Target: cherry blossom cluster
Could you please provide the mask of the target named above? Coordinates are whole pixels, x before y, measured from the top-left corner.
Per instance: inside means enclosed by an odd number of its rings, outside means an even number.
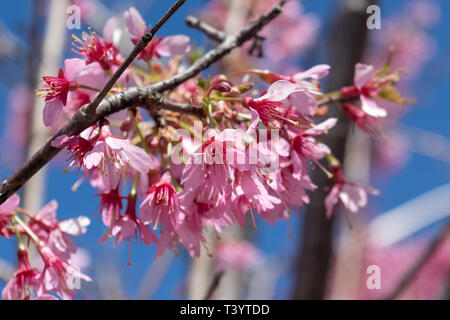
[[[73,189],[86,180],[97,190],[98,209],[95,215],[105,224],[106,232],[99,239],[100,244],[113,237],[114,245],[125,242],[129,245],[129,263],[133,240],[156,246],[156,259],[169,249],[177,253],[181,247],[193,257],[199,257],[202,246],[209,248],[203,233],[208,228],[220,233],[225,228],[236,223],[243,227],[248,221],[257,230],[257,216],[272,225],[281,220],[289,219],[291,212],[309,203],[309,194],[318,188],[310,178],[311,169],[319,169],[334,182],[325,202],[329,218],[340,205],[344,212],[356,213],[368,204],[368,194],[378,194],[376,190],[347,181],[340,163],[327,145],[322,142],[322,137],[332,133],[338,119],[327,117],[328,105],[333,103],[359,127],[372,136],[382,137],[381,120],[389,114],[378,101],[388,100],[403,104],[403,100],[395,89],[401,73],[391,72],[388,63],[380,71],[369,65],[360,63],[355,66],[354,83],[335,92],[323,93],[319,82],[330,73],[330,66],[321,64],[293,74],[278,74],[269,70],[253,69],[236,70],[232,73],[190,79],[165,94],[159,103],[131,107],[101,120],[76,136],[60,135],[51,142],[53,147],[67,150],[69,161],[68,169],[75,168],[80,176]],[[35,215],[18,207],[19,197],[15,195],[0,206],[0,235],[4,237],[17,236],[19,244],[18,255],[19,267],[3,292],[3,298],[75,298],[73,278],[91,280],[71,264],[70,258],[77,250],[70,237],[84,233],[89,222],[87,217],[61,221],[56,220],[57,203],[52,201]],[[119,47],[120,21],[110,18],[101,35],[91,31],[74,38],[74,51],[80,57],[67,59],[56,77],[46,76],[36,93],[45,99],[43,123],[57,131],[83,106],[91,103],[124,60]],[[130,88],[144,87],[179,74],[198,59],[186,35],[175,35],[162,38],[154,38],[139,54],[136,62],[127,68],[109,94],[125,92]],[[135,45],[150,29],[133,6],[123,16],[130,41]],[[22,238],[32,241],[43,262],[42,271],[31,267]],[[224,260],[239,266],[239,257],[228,258],[223,246]],[[185,108],[163,107],[167,103]],[[197,112],[184,112],[189,109]]]
[[[17,256],[18,260],[18,267],[11,278],[2,291],[2,299],[12,300],[27,299],[49,300],[56,299],[74,299],[76,295],[77,283],[82,280],[91,281],[89,277],[82,273],[79,267],[72,262],[77,249],[71,237],[85,233],[90,222],[89,218],[83,216],[66,220],[57,220],[56,213],[59,204],[53,200],[36,213],[32,213],[19,207],[20,199],[19,195],[13,195],[0,206],[0,236],[8,238],[16,235],[18,242]],[[34,246],[40,260],[34,259],[31,264],[26,244],[31,242]]]
[[[200,110],[202,116],[154,108],[144,105],[126,110],[101,121],[76,136],[60,136],[51,144],[55,147],[68,149],[70,161],[69,167],[76,166],[83,176],[79,181],[88,180],[98,191],[99,215],[108,229],[99,242],[114,238],[114,245],[126,241],[131,246],[133,238],[148,245],[157,244],[157,258],[168,249],[178,250],[181,245],[193,257],[199,256],[201,246],[207,246],[203,233],[209,226],[220,233],[224,228],[235,223],[244,226],[249,218],[256,230],[256,214],[270,224],[289,218],[292,208],[299,208],[309,202],[309,194],[317,188],[309,176],[310,167],[318,167],[335,182],[326,200],[327,215],[331,216],[339,204],[347,211],[356,212],[367,205],[367,194],[377,194],[376,190],[346,181],[340,163],[321,139],[336,125],[336,118],[326,118],[327,108],[324,102],[337,101],[343,112],[358,126],[371,135],[380,135],[381,118],[388,116],[386,110],[377,104],[377,100],[399,98],[394,88],[399,79],[399,72],[389,73],[388,66],[378,71],[371,65],[356,64],[354,84],[343,88],[338,92],[322,93],[319,80],[329,75],[330,67],[323,64],[295,74],[283,75],[260,69],[238,70],[232,74],[188,80],[167,94],[166,98],[176,103],[183,103]],[[92,100],[123,59],[114,36],[117,32],[118,20],[109,20],[101,36],[91,31],[80,38],[74,36],[75,50],[82,58],[67,59],[56,77],[44,77],[44,83],[37,93],[45,96],[44,123],[55,128],[64,123],[79,108]],[[196,59],[191,53],[190,39],[182,34],[162,38],[154,38],[138,57],[139,62],[126,70],[112,92],[120,92],[134,86],[145,86],[177,74]],[[137,43],[149,28],[135,8],[130,8],[124,15],[127,30],[133,43]],[[244,81],[253,75],[259,77],[254,82]]]

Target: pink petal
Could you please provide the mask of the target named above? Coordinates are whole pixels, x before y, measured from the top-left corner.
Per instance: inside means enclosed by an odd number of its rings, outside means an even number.
[[[98,167],[103,157],[105,149],[104,144],[104,142],[98,142],[91,151],[90,151],[85,155],[84,160],[85,167],[88,169],[92,169],[94,167]]]
[[[386,117],[388,112],[384,109],[379,107],[374,99],[364,95],[360,95],[361,103],[361,109],[369,115],[375,117]]]
[[[56,138],[51,142],[51,146],[57,148],[63,148],[74,138],[63,134],[64,135],[61,135]]]
[[[339,198],[346,209],[353,213],[359,212],[359,209],[365,207],[367,204],[367,195],[365,191],[362,187],[357,186],[348,184],[345,184],[342,188],[339,194]]]
[[[375,70],[373,66],[360,63],[359,63],[355,65],[354,83],[357,88],[360,89],[372,78],[375,73]]]
[[[117,18],[113,17],[112,17],[107,20],[103,29],[103,40],[107,43],[112,43],[116,46],[120,45],[119,44],[122,32],[120,28],[119,27],[119,22]]]
[[[129,10],[124,13],[124,15],[126,26],[127,31],[135,38],[140,39],[146,31],[146,26],[145,22],[142,17],[137,10],[133,7],[132,6]]]
[[[58,208],[58,203],[56,200],[52,200],[41,209],[38,212],[35,216],[37,218],[41,220],[48,225],[52,225],[56,220],[56,211]]]
[[[251,115],[251,120],[249,126],[247,130],[247,134],[250,134],[255,131],[258,126],[260,118],[258,113],[255,109],[251,108],[250,107]]]
[[[158,54],[165,57],[171,57],[175,56],[182,55],[190,51],[190,47],[189,42],[190,40],[188,36],[182,35],[176,35],[170,36],[165,38],[158,44],[157,49]]]
[[[305,133],[309,135],[322,135],[322,134],[327,132],[330,129],[334,127],[337,122],[337,118],[330,118],[317,125],[309,129],[305,130]]]
[[[49,101],[45,104],[43,112],[43,119],[44,125],[48,127],[53,125],[55,123],[59,116],[62,111],[63,105],[62,101],[58,99],[54,99],[56,100]]]
[[[141,173],[148,173],[148,172],[152,166],[152,162],[150,157],[149,156],[143,149],[136,146],[130,145],[125,148],[124,148],[122,152],[129,161],[130,166],[131,166],[136,170]]]
[[[124,217],[119,223],[120,227],[120,231],[122,238],[127,238],[134,234],[137,224],[132,220],[126,217]]]
[[[256,99],[254,99],[258,101],[263,100],[280,101],[284,100],[297,90],[297,88],[296,84],[286,80],[279,80],[275,82],[267,89],[268,90],[266,94]]]
[[[65,62],[65,75],[66,79],[70,81],[74,81],[80,74],[85,66],[85,62],[83,60],[76,58],[72,58],[74,59],[66,59]]]
[[[295,82],[299,82],[305,79],[310,78],[318,80],[328,75],[329,73],[330,66],[325,64],[319,64],[303,72],[301,72],[294,74],[292,78]]]
[[[297,91],[290,95],[289,99],[299,112],[305,115],[314,115],[316,111],[317,107],[317,103],[315,97],[310,94],[303,91]]]
[[[138,224],[141,238],[146,245],[150,245],[152,243],[157,243],[158,241],[158,239],[154,233],[149,227],[144,225],[143,223],[138,220]]]
[[[339,185],[335,185],[325,199],[326,214],[327,218],[330,218],[333,213],[334,209],[337,204],[339,200],[339,198],[338,198],[340,186]]]
[[[2,204],[0,206],[0,215],[8,215],[12,214],[19,204],[20,200],[20,198],[17,194],[13,194]]]
[[[17,290],[16,282],[16,278],[14,277],[12,277],[5,286],[2,291],[2,300],[18,300],[22,297],[19,297],[19,294]]]
[[[87,229],[86,227],[90,224],[90,220],[89,218],[84,216],[82,216],[75,218],[61,221],[59,224],[59,228],[64,232],[71,235],[75,235],[74,236],[86,233]]]

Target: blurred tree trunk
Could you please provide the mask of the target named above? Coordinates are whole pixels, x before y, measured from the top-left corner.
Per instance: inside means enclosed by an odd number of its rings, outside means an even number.
[[[319,188],[311,194],[311,203],[306,209],[304,220],[301,227],[300,251],[298,255],[296,281],[293,295],[293,299],[324,299],[326,293],[328,276],[332,259],[332,235],[334,219],[326,219],[324,201],[327,194],[323,188],[332,185],[332,181],[320,170],[315,170],[313,174],[313,181]],[[367,15],[366,10],[369,5],[373,4],[374,0],[345,0],[340,2],[335,21],[331,26],[330,41],[327,52],[331,54],[330,61],[332,67],[327,88],[331,90],[336,90],[343,86],[353,84],[353,77],[354,65],[362,59],[365,49],[368,30],[366,26]],[[328,116],[338,118],[338,122],[331,135],[324,136],[323,140],[331,149],[336,157],[342,162],[345,156],[346,142],[350,126],[349,120],[335,106],[331,106]]]
[[[66,9],[68,4],[68,0],[51,0],[48,4],[48,16],[45,34],[42,46],[41,57],[37,79],[41,79],[44,75],[56,75],[62,58],[64,48],[66,32]],[[30,135],[27,156],[29,159],[37,149],[46,142],[49,136],[49,129],[44,126],[42,118],[44,103],[44,99],[35,96],[33,106],[30,127]],[[37,212],[43,205],[47,171],[46,166],[43,169],[38,171],[28,183],[24,186],[23,193],[23,207],[31,212]],[[32,80],[32,74],[28,77]]]

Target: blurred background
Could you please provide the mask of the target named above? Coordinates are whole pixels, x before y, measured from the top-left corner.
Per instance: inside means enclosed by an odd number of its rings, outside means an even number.
[[[70,190],[78,178],[75,171],[63,172],[66,157],[62,152],[24,191],[25,207],[34,212],[53,198],[59,202],[58,217],[62,219],[83,215],[93,218],[88,233],[74,239],[80,250],[76,262],[95,281],[83,284],[78,297],[90,299],[170,299],[203,298],[218,269],[224,270],[224,277],[214,292],[213,298],[276,299],[372,299],[395,298],[420,299],[445,299],[449,297],[450,237],[442,232],[449,220],[450,208],[450,110],[448,106],[450,83],[450,31],[444,19],[450,12],[450,1],[441,1],[291,0],[283,14],[264,31],[264,58],[248,58],[245,49],[237,49],[212,70],[205,71],[205,77],[219,70],[228,73],[241,68],[256,67],[284,73],[305,69],[319,63],[331,64],[331,74],[324,83],[325,91],[352,84],[354,63],[362,62],[381,67],[392,51],[392,68],[402,70],[401,93],[418,101],[402,108],[386,104],[390,117],[383,130],[387,140],[370,139],[351,124],[343,122],[341,136],[328,143],[344,162],[348,179],[380,189],[380,196],[370,198],[370,206],[357,216],[352,216],[353,230],[340,217],[327,221],[314,195],[310,206],[292,214],[289,221],[266,227],[264,220],[257,221],[258,230],[230,230],[214,247],[213,257],[204,256],[194,261],[183,251],[178,258],[169,252],[155,262],[155,246],[133,245],[130,267],[126,265],[128,246],[124,244],[113,248],[112,241],[99,246],[98,239],[107,229],[95,219],[98,200],[88,183],[81,184],[75,193]],[[34,90],[40,83],[39,74],[55,75],[64,58],[77,56],[72,50],[71,34],[79,35],[90,26],[100,34],[107,19],[114,15],[121,19],[124,11],[133,5],[149,23],[156,22],[172,1],[17,0],[4,3],[0,16],[0,116],[1,122],[0,179],[6,179],[50,134],[40,125],[41,115],[35,111],[41,101],[35,100]],[[215,45],[199,32],[188,28],[183,21],[187,15],[195,15],[231,34],[277,1],[270,0],[189,0],[161,30],[159,35],[187,34],[196,48],[208,48]],[[0,238],[0,289],[15,270],[16,243]],[[81,8],[81,30],[66,29],[66,7],[73,3]],[[376,3],[381,9],[381,30],[368,30],[366,7]],[[380,266],[381,289],[367,288],[367,268],[372,265]],[[421,267],[400,291],[396,292],[408,271],[424,256],[424,252],[430,252]],[[125,54],[132,46],[124,31],[121,42]],[[321,187],[323,182],[312,179]]]

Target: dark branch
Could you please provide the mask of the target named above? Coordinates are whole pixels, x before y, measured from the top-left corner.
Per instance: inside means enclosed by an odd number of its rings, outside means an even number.
[[[287,1],[283,0],[267,13],[262,15],[259,19],[235,34],[228,36],[220,43],[218,47],[209,51],[183,72],[170,78],[142,88],[130,88],[124,91],[107,97],[97,104],[95,111],[91,111],[97,99],[81,108],[66,124],[60,131],[56,134],[8,179],[4,181],[0,189],[0,204],[25,184],[31,177],[54,157],[61,150],[51,146],[51,142],[59,136],[64,134],[70,136],[78,135],[84,130],[94,124],[99,120],[111,114],[130,107],[145,106],[153,105],[157,108],[163,108],[162,93],[172,89],[189,79],[194,77],[237,47],[241,46],[244,42],[252,38],[266,25],[281,13],[282,6]],[[158,29],[183,2],[178,1],[161,20],[155,27]],[[169,104],[169,108],[183,109],[180,105]],[[134,59],[138,53],[135,47],[130,57]],[[141,43],[147,39],[139,42],[137,46],[142,47]],[[149,37],[147,33],[143,38]],[[185,105],[184,110],[188,110]]]
[[[168,100],[163,100],[157,107],[161,109],[177,112],[195,115],[199,117],[203,117],[204,113],[202,108],[197,108],[188,104],[184,103],[173,102]]]
[[[387,296],[386,300],[393,300],[399,297],[399,296],[415,278],[419,272],[426,264],[430,259],[449,234],[450,232],[450,219],[446,224],[444,228],[440,231],[436,238],[432,241],[419,258],[414,264],[406,273],[399,283],[392,292],[392,293]]]
[[[224,272],[222,271],[215,274],[210,285],[206,294],[203,300],[210,300],[213,295],[217,289],[224,274]]]
[[[211,39],[215,41],[220,42],[224,41],[226,37],[225,33],[217,29],[202,21],[196,17],[192,16],[187,16],[189,17],[186,17],[185,21],[187,25],[200,31],[206,35]]]
[[[211,39],[217,42],[222,42],[226,37],[225,33],[217,29],[202,21],[196,17],[192,16],[188,16],[185,20],[187,25],[200,31],[206,35]],[[262,45],[265,38],[255,34],[253,38],[253,42],[248,50],[248,54],[261,58],[263,57],[263,52]]]

